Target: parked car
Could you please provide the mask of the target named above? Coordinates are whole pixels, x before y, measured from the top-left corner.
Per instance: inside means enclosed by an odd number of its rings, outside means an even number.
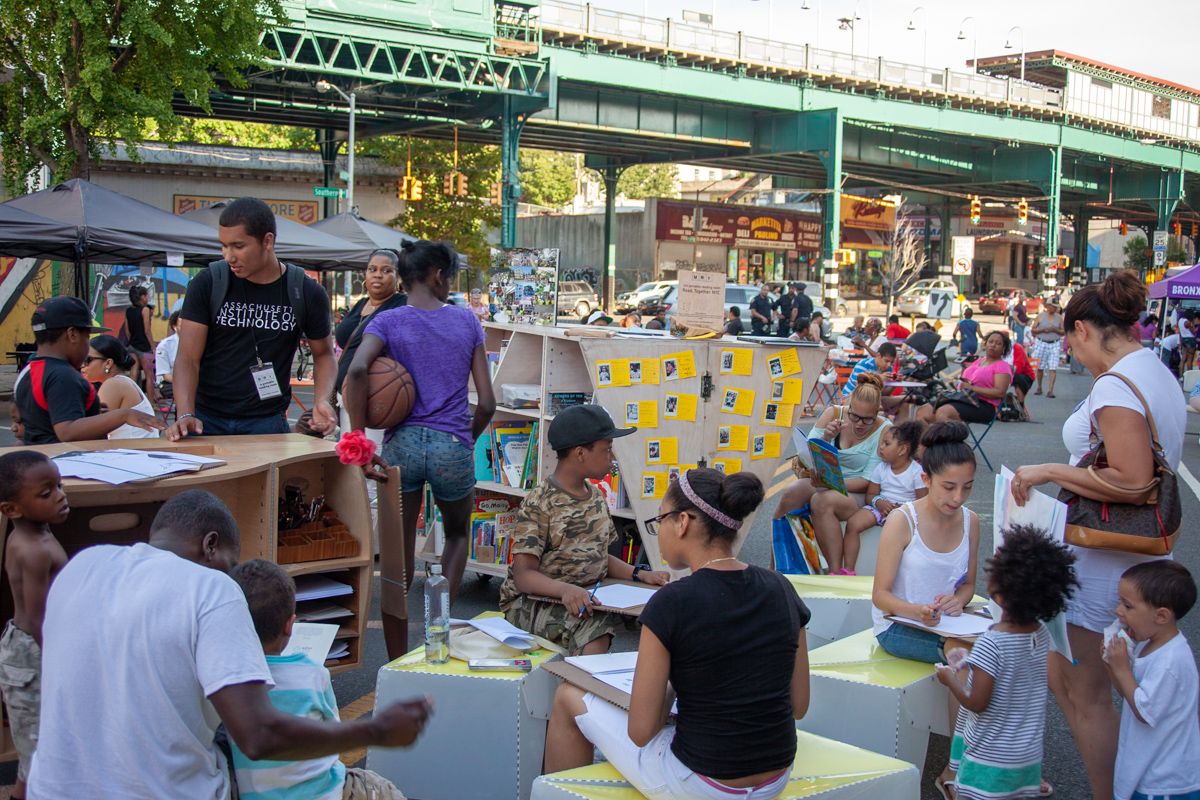
[[[559,283],[557,303],[559,316],[573,315],[577,317],[583,317],[594,309],[600,307],[600,301],[593,287],[585,281],[568,281]]]
[[[640,302],[652,295],[659,295],[662,291],[675,283],[674,281],[653,281],[642,284],[632,291],[620,294],[616,299],[616,313],[626,313],[637,310]]]
[[[749,304],[760,292],[759,287],[745,284],[726,283],[724,308],[727,314],[731,306],[738,306],[742,314],[742,318],[748,327],[750,319]],[[639,304],[638,310],[641,315],[654,314],[660,305],[666,307],[668,316],[672,315],[672,309],[676,302],[677,282],[670,282],[666,290],[648,297]],[[819,283],[796,281],[804,286],[804,292],[812,301],[814,310],[822,308],[821,288]],[[844,316],[846,312],[845,302],[838,296],[835,307],[839,316]],[[780,298],[776,293],[768,292],[768,297],[774,302]]]
[[[465,292],[452,292],[448,297],[448,302],[455,305],[461,306],[465,306],[469,304],[469,293]]]
[[[936,281],[922,286],[911,287],[898,298],[895,308],[897,313],[903,315],[912,315],[927,316],[929,312],[929,298],[931,291],[936,290],[952,291],[956,295],[952,301],[951,314],[956,317],[960,316],[963,309],[970,307],[968,303],[961,302],[957,299],[958,289],[948,281]],[[949,284],[944,286],[935,284]]]
[[[1033,313],[1039,310],[1041,306],[1041,299],[1035,296],[1027,290],[1015,287],[1000,287],[985,295],[978,300],[979,312],[987,314],[1007,314],[1013,302],[1024,302],[1028,312]]]

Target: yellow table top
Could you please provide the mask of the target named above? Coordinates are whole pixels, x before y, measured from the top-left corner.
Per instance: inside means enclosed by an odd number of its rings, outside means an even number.
[[[515,681],[523,680],[529,673],[521,671],[471,671],[467,662],[452,657],[447,663],[438,665],[429,664],[425,660],[424,646],[420,645],[401,657],[387,664],[382,668],[391,671],[468,677]],[[557,654],[551,650],[541,649],[525,653],[532,662],[532,669],[536,670],[540,664],[551,659]],[[475,619],[501,616],[500,612],[490,611],[478,615]]]
[[[799,730],[797,754],[787,787],[780,796],[780,800],[798,800],[837,788],[915,769],[908,763]],[[643,800],[643,796],[627,783],[617,770],[607,762],[545,776],[541,780],[590,800]]]
[[[886,652],[877,642],[871,630],[866,630],[816,649],[809,651],[810,673],[816,675],[891,688],[901,688],[934,674],[934,665],[927,663],[898,658]]]
[[[873,587],[873,576],[815,575],[801,575],[789,574],[785,576],[796,590],[798,595],[803,599],[861,599],[870,600]]]

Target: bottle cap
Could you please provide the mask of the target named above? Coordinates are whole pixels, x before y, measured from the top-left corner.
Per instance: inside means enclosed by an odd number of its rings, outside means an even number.
[[[442,575],[442,568],[440,564],[431,565],[431,575]]]

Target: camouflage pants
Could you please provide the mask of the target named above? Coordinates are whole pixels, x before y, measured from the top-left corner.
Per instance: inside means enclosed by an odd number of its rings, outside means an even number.
[[[10,729],[19,758],[18,779],[26,782],[31,761],[37,743],[40,706],[40,683],[41,651],[39,646],[31,635],[17,628],[10,620],[0,639],[0,688],[8,714]]]
[[[351,768],[346,771],[342,800],[405,800],[404,795],[388,780],[372,771],[358,768]]]
[[[613,635],[620,630],[636,631],[636,618],[609,612],[596,611],[590,616],[579,617],[569,613],[563,604],[533,600],[523,595],[505,614],[506,619],[515,626],[548,640],[566,650],[568,655],[577,652],[590,642],[607,634]]]

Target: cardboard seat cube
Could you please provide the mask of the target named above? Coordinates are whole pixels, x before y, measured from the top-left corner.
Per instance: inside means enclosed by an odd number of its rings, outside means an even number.
[[[868,575],[860,576],[820,575],[785,575],[812,614],[806,630],[807,647],[810,651],[868,629],[872,627],[872,599],[873,577]]]
[[[871,631],[867,630],[810,651],[810,706],[805,718],[796,723],[799,729],[921,766],[924,762],[930,731],[949,736],[947,703],[949,691],[934,677],[934,665],[895,657],[878,645]]]
[[[466,662],[454,659],[443,665],[426,664],[423,645],[378,670],[375,704],[377,710],[395,702],[431,694],[435,706],[422,734],[411,748],[369,748],[366,766],[392,781],[406,796],[430,800],[526,800],[543,763],[546,728],[558,679],[538,667],[542,663],[560,656],[545,649],[526,654],[533,664],[532,672],[471,672]],[[494,611],[480,616],[497,616]]]
[[[804,732],[798,732],[797,754],[788,784],[779,800],[796,800],[819,797],[824,800],[916,800],[920,793],[920,772],[911,764]],[[603,763],[568,771],[541,776],[534,783],[530,800],[643,800],[643,796],[626,781],[611,764]]]

